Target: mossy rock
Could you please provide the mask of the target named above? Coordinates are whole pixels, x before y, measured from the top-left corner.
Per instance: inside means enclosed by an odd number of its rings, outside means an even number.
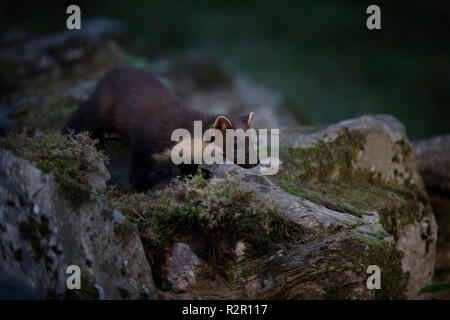
[[[283,147],[280,153],[282,162],[278,175],[268,177],[286,192],[310,201],[338,213],[343,213],[342,217],[355,216],[355,224],[343,223],[343,227],[362,233],[366,239],[386,241],[386,234],[391,235],[395,241],[395,247],[399,255],[403,272],[410,275],[407,285],[408,298],[416,298],[421,285],[426,284],[432,275],[434,254],[436,239],[436,226],[428,197],[419,174],[415,155],[400,123],[390,116],[369,116],[348,120],[332,126],[314,131],[284,131],[280,137]],[[375,228],[365,225],[368,221],[382,226],[382,232],[374,232]],[[392,298],[397,295],[392,293],[380,298]],[[419,261],[423,269],[417,267]]]
[[[163,251],[181,238],[189,238],[198,250],[198,255],[208,261],[215,260],[218,268],[224,270],[234,260],[232,251],[238,241],[243,240],[251,246],[251,254],[254,258],[269,256],[279,249],[290,245],[300,240],[302,235],[301,229],[287,220],[282,214],[273,208],[262,203],[255,201],[251,192],[240,185],[239,180],[234,178],[206,180],[200,172],[180,180],[174,180],[170,186],[165,189],[146,194],[121,194],[119,190],[113,189],[108,193],[104,195],[105,200],[112,208],[116,208],[137,225],[146,248],[149,258],[153,261],[155,270],[163,261],[159,260]]]
[[[73,290],[66,289],[64,299],[71,300],[95,300],[99,299],[99,293],[95,285],[95,280],[92,276],[85,272],[81,272],[80,285],[81,289],[71,289]]]
[[[50,132],[40,137],[33,138],[28,136],[25,131],[21,133],[14,132],[6,137],[0,139],[0,148],[12,151],[16,155],[34,162],[39,168],[45,172],[52,172],[60,186],[64,195],[77,207],[90,198],[92,190],[88,183],[89,176],[93,173],[99,173],[99,168],[96,161],[106,161],[105,156],[95,148],[96,141],[92,140],[87,133],[83,133],[65,136],[54,132]]]
[[[396,228],[421,218],[419,202],[427,203],[427,196],[423,189],[407,181],[401,183],[383,178],[380,172],[369,170],[358,165],[359,159],[364,153],[368,143],[367,134],[343,128],[334,140],[328,141],[320,139],[311,145],[297,147],[290,145],[285,146],[281,153],[282,163],[279,174],[270,177],[274,182],[286,191],[292,194],[297,195],[333,210],[361,216],[369,212],[376,211],[380,213],[383,224],[390,233],[394,232]],[[396,214],[396,226],[388,219]],[[403,152],[409,154],[407,146],[400,144]],[[399,225],[397,220],[402,221]]]
[[[406,296],[407,275],[403,272],[402,267],[401,260],[396,250],[395,243],[387,241],[361,239],[361,241],[364,245],[363,249],[358,252],[358,254],[366,268],[370,265],[375,265],[380,268],[381,276],[381,288],[374,290],[375,299],[380,300],[395,300],[404,299]]]

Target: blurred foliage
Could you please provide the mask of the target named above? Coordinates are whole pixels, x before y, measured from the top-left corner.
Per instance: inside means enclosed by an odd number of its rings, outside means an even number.
[[[79,1],[83,18],[90,16],[108,16],[124,21],[128,27],[128,33],[122,40],[134,53],[151,59],[168,54],[188,50],[205,51],[217,58],[230,61],[253,77],[281,90],[294,107],[306,111],[313,124],[323,125],[367,113],[389,113],[400,119],[407,127],[409,136],[414,139],[449,132],[450,71],[449,48],[450,3],[442,1],[377,1],[382,13],[382,30],[370,31],[365,27],[369,2],[363,1],[253,1],[157,1],[130,0],[126,1]],[[13,26],[45,32],[65,27],[67,1],[54,2],[46,4],[41,1],[27,4],[12,1],[1,5],[0,14],[0,26]],[[143,61],[134,61],[139,65]]]
[[[433,293],[440,292],[448,290],[450,290],[450,283],[437,283],[426,286],[419,291],[419,295],[426,293]]]

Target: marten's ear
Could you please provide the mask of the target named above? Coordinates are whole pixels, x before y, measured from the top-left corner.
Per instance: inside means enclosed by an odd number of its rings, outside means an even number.
[[[247,128],[250,128],[252,126],[254,118],[254,112],[250,112],[249,116],[248,114]]]
[[[212,127],[212,128],[217,129],[223,131],[227,129],[232,129],[232,125],[230,120],[225,116],[219,116],[215,121]]]

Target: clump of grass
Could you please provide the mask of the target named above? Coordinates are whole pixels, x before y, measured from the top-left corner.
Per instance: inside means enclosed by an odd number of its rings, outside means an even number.
[[[206,180],[200,172],[180,180],[174,180],[170,186],[163,190],[147,194],[122,194],[113,190],[108,193],[108,202],[137,224],[144,243],[152,259],[166,246],[170,247],[171,243],[178,238],[188,237],[197,241],[203,247],[203,251],[198,253],[210,261],[213,260],[218,265],[225,265],[230,262],[231,253],[237,241],[242,240],[251,246],[250,254],[254,257],[260,257],[272,254],[279,248],[289,243],[293,243],[301,239],[301,231],[298,226],[286,219],[274,208],[255,200],[253,193],[242,186],[237,178],[218,179]]]
[[[11,151],[16,155],[34,162],[39,168],[45,172],[52,172],[60,186],[64,194],[75,206],[79,206],[89,197],[91,190],[87,183],[88,176],[97,170],[96,161],[101,160],[106,160],[105,156],[95,148],[96,141],[91,139],[87,133],[63,135],[55,132],[50,132],[40,137],[35,138],[29,137],[24,130],[23,132],[14,132],[4,138],[0,138],[0,148],[6,149]]]

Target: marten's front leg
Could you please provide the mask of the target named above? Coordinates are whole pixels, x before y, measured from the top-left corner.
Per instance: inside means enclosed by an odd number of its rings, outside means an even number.
[[[132,187],[138,191],[146,191],[149,186],[149,174],[152,168],[154,159],[153,161],[149,151],[146,149],[137,147],[133,147],[131,153],[131,159],[129,171],[129,181]]]
[[[183,163],[178,165],[179,170],[184,174],[182,175],[195,175],[198,169],[198,165],[194,164],[185,164]]]

